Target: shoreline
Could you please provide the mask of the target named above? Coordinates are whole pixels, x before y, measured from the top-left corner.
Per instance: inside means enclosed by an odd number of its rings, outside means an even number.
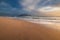
[[[34,24],[40,25],[40,24],[45,26],[45,27],[53,29],[60,30],[60,23],[51,22],[44,20],[45,21],[40,20],[40,22],[38,19],[39,22],[36,21],[38,20],[34,21],[35,20],[29,21],[29,19],[27,20],[22,18],[21,20],[21,18],[13,17],[0,17],[1,18],[3,18],[15,20],[28,22]],[[53,26],[53,27],[52,28],[52,26]]]
[[[60,31],[59,30],[46,27],[45,26],[45,25],[33,23],[22,20],[17,20],[9,18],[1,17],[0,20],[0,40],[60,40]],[[52,25],[52,27],[53,27],[53,26]]]

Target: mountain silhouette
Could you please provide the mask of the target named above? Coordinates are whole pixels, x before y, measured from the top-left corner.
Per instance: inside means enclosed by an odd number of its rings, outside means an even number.
[[[32,16],[29,14],[22,14],[18,15],[18,17],[27,16]]]

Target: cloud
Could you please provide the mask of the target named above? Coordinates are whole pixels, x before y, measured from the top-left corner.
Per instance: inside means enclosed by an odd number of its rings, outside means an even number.
[[[60,10],[60,7],[56,7],[48,6],[47,7],[43,7],[39,9],[39,11],[44,12],[50,12]]]
[[[23,5],[24,9],[31,10],[35,10],[37,6],[37,4],[41,1],[39,0],[23,0],[21,4]]]
[[[17,11],[18,9],[19,8],[15,8],[13,7],[9,4],[5,2],[0,2],[0,11],[4,11],[6,12],[10,11],[8,12],[13,11]]]
[[[14,8],[9,4],[5,2],[0,2],[0,16],[2,12],[4,14],[2,15],[8,14],[10,14],[6,16],[8,16],[11,15],[9,16],[13,15],[17,15],[21,12],[20,11],[18,8]]]
[[[23,0],[21,4],[23,5],[24,9],[27,9],[27,10],[36,10],[40,5],[41,7],[45,5],[47,5],[47,4],[50,5],[52,3],[52,0]],[[39,3],[40,3],[40,4]],[[39,5],[38,4],[39,4]]]
[[[7,12],[12,9],[11,5],[7,4],[9,3],[4,2],[0,2],[0,12]]]
[[[58,0],[56,1],[55,0],[24,0],[22,1],[22,4],[24,8],[22,9],[29,11],[30,14],[34,16],[50,16],[46,14],[50,13],[52,11],[56,10],[57,11],[57,10],[60,10],[60,8],[59,7],[54,7],[54,5],[55,5],[60,3],[57,2]],[[49,12],[47,13],[47,12]],[[42,2],[43,1],[43,2]],[[39,3],[40,3],[40,4]],[[39,5],[38,4],[39,4]],[[53,14],[53,13],[52,14]]]
[[[45,5],[46,2],[51,1],[49,0],[48,1],[40,0],[23,0],[21,4],[22,4],[24,8],[22,9],[29,11],[30,14],[36,16],[43,16],[44,14],[40,11],[39,11],[41,7],[40,8],[38,4],[43,1],[45,1],[40,5]],[[39,7],[39,8],[38,9],[38,7]]]

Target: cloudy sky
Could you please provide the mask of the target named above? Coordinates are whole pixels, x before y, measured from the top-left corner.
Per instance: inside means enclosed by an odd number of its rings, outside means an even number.
[[[59,5],[60,4],[60,0],[0,0],[0,12],[1,12],[8,13],[13,15],[16,14],[14,15],[25,13],[25,12],[28,13],[33,12],[30,14],[34,13],[33,14],[37,12],[38,11],[40,11],[37,9],[41,9],[43,7],[48,6],[57,5],[58,4]],[[0,13],[0,14],[1,14],[2,13]]]

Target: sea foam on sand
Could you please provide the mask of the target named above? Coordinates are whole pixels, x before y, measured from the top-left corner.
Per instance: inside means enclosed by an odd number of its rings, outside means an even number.
[[[52,28],[60,30],[60,20],[51,19],[53,20],[48,19],[44,19],[40,18],[42,19],[38,19],[26,18],[22,18],[20,19],[25,20],[29,22],[40,24],[42,24],[49,28]]]
[[[22,17],[24,18],[20,17],[6,17],[9,18],[20,20],[24,20],[29,22],[38,24],[42,24],[46,27],[56,29],[60,30],[60,20],[51,19],[51,20],[47,18],[47,19],[42,18],[44,17],[36,18],[37,19],[30,17]]]

